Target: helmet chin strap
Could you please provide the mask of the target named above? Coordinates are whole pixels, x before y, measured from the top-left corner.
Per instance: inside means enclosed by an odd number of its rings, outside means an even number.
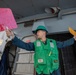
[[[47,41],[46,40],[46,37],[45,37],[40,40],[43,42]]]

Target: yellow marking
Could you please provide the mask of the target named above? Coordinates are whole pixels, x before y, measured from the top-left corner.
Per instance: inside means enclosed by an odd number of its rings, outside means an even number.
[[[50,50],[49,57],[52,53]]]
[[[70,27],[69,28],[69,32],[74,36],[76,36],[76,31],[74,30]]]

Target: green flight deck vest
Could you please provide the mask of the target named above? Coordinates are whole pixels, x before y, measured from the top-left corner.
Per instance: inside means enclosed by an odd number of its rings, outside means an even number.
[[[47,38],[46,43],[45,45],[41,40],[37,40],[34,42],[35,48],[34,61],[34,66],[36,70],[36,72],[39,74],[43,74],[41,73],[45,74],[49,74],[58,69],[59,67],[59,58],[58,54],[59,56],[57,47],[56,42],[56,41],[52,39],[48,39]]]

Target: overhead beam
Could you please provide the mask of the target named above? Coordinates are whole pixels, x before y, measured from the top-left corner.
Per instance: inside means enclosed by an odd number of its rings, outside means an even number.
[[[56,17],[58,15],[49,14],[45,13],[43,14],[39,14],[27,17],[17,20],[17,23],[20,23],[33,20],[39,20],[48,18],[52,17]]]
[[[18,21],[17,19],[17,23],[21,23],[33,20],[39,20],[48,18],[52,18],[57,16],[57,14],[52,15],[54,14],[49,14],[45,13],[43,14],[39,14],[27,17],[19,19]],[[71,9],[67,9],[61,10],[58,14],[58,19],[62,19],[62,16],[65,15],[76,13],[76,8],[69,8]]]
[[[69,8],[71,9],[67,9],[61,10],[58,14],[58,19],[62,19],[62,16],[65,15],[72,14],[76,13],[76,8]]]

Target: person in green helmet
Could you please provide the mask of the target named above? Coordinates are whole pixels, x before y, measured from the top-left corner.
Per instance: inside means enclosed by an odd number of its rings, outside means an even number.
[[[59,68],[59,57],[58,48],[61,48],[72,45],[73,44],[74,44],[75,39],[76,41],[76,36],[75,36],[72,38],[62,42],[54,40],[55,39],[50,39],[46,38],[46,36],[48,32],[48,31],[45,26],[40,25],[40,26],[37,27],[35,31],[33,31],[37,38],[37,40],[32,43],[32,42],[27,43],[25,42],[24,42],[16,37],[12,31],[8,30],[6,30],[6,33],[8,37],[12,36],[13,37],[12,42],[13,44],[21,48],[25,49],[29,51],[34,51],[35,52],[34,57],[34,66],[36,71],[36,75],[61,75]]]

